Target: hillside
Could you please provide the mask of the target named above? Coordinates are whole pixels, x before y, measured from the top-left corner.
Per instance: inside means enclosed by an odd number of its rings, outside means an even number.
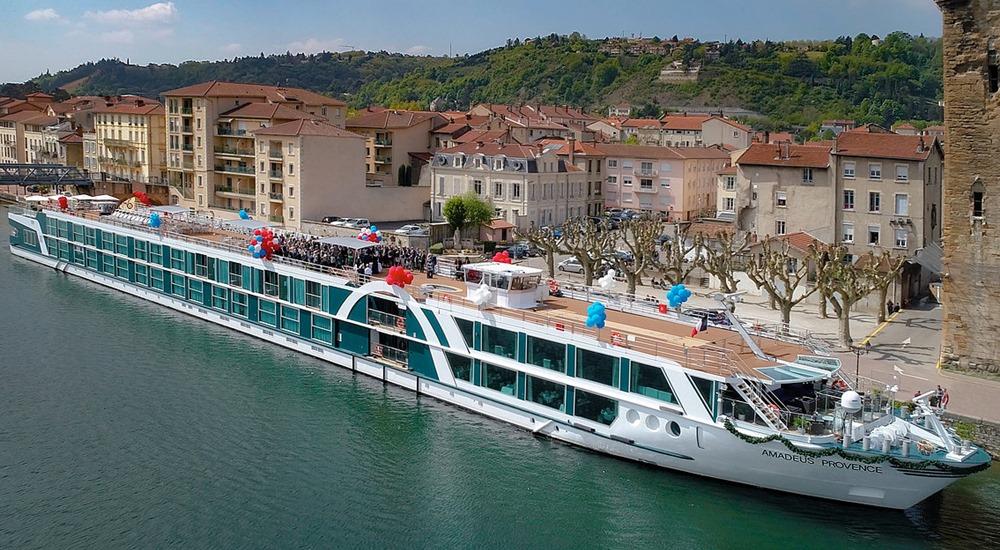
[[[941,76],[941,40],[894,33],[879,41],[865,35],[815,42],[739,42],[704,44],[694,41],[648,39],[640,44],[650,52],[621,53],[615,49],[620,39],[589,40],[576,34],[509,41],[506,46],[456,58],[420,57],[382,52],[356,52],[259,56],[223,61],[138,66],[107,59],[50,75],[43,75],[21,85],[4,85],[0,95],[18,94],[35,89],[50,91],[65,87],[74,94],[104,94],[133,93],[154,96],[169,89],[211,79],[228,80],[303,87],[345,99],[356,108],[372,103],[423,109],[436,97],[445,107],[463,109],[476,102],[541,102],[583,106],[601,112],[610,104],[625,101],[639,107],[639,115],[657,115],[660,105],[741,107],[765,116],[754,124],[764,128],[805,127],[809,135],[823,118],[849,118],[888,125],[898,120],[932,120],[940,118]],[[701,67],[699,81],[676,84],[660,83],[659,71],[674,60],[684,67]]]

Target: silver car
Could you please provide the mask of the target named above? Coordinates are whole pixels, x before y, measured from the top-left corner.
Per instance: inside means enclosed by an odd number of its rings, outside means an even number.
[[[557,269],[562,272],[579,273],[583,273],[584,270],[582,265],[577,258],[573,257],[566,259],[562,261],[557,265]]]

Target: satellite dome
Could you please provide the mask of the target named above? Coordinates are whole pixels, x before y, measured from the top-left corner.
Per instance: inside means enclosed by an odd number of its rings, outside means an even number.
[[[852,390],[851,391],[847,391],[842,395],[840,404],[845,411],[853,413],[862,410],[862,397],[856,392]]]

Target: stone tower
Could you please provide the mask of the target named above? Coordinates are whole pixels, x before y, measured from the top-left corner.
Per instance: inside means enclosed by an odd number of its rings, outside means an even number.
[[[993,372],[1000,370],[1000,0],[935,0],[943,12],[945,136],[946,147],[942,211],[944,307],[942,360],[948,367]]]

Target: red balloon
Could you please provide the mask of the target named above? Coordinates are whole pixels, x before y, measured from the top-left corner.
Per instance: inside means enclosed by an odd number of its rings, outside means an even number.
[[[254,235],[258,235],[258,236],[262,234],[261,230],[259,229],[255,229],[253,232]]]
[[[57,200],[58,204],[61,209],[65,209],[68,208],[68,199],[64,196],[59,196]]]
[[[666,304],[660,303],[662,304],[658,304],[658,309],[659,313],[664,314],[666,314],[668,310]]]

